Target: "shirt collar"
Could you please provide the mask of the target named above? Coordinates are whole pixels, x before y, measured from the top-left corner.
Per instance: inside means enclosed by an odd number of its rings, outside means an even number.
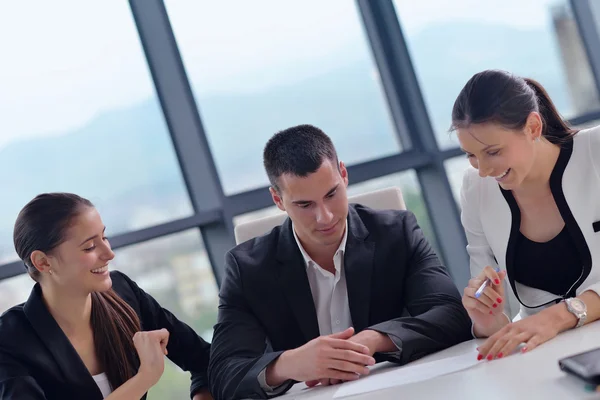
[[[303,247],[295,231],[293,221],[292,223],[292,231],[296,242],[300,250],[307,268],[312,264],[317,265],[317,263],[311,258]],[[341,251],[343,256],[346,245],[348,233],[348,224],[346,219],[345,226],[343,238],[335,254]]]

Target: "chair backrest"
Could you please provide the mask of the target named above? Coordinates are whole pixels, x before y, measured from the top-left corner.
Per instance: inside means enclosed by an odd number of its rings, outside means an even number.
[[[396,187],[382,189],[349,197],[349,202],[361,204],[374,209],[382,210],[389,209],[402,210],[406,209],[405,203],[400,189]],[[282,224],[288,216],[284,212],[278,214],[239,224],[235,228],[235,239],[237,244],[242,243],[253,238],[267,233],[275,227]]]

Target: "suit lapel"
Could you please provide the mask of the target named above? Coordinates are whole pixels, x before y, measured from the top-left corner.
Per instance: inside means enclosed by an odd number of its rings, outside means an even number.
[[[67,385],[73,388],[79,388],[85,393],[81,393],[86,399],[97,400],[101,400],[103,397],[93,378],[89,373],[85,365],[68,339],[48,310],[42,299],[41,287],[36,283],[24,307],[25,314],[41,341],[52,355],[56,362],[56,364],[59,368]]]
[[[369,317],[371,290],[371,281],[375,249],[375,244],[365,240],[369,233],[359,216],[351,205],[349,208],[348,227],[348,234],[344,259],[344,266],[351,317],[356,332],[363,330],[369,326]]]
[[[281,227],[280,235],[277,253],[277,257],[281,264],[280,266],[278,280],[281,288],[287,300],[307,342],[319,336],[320,334],[315,307],[306,270],[306,265],[292,233],[292,228],[290,219],[288,218]]]

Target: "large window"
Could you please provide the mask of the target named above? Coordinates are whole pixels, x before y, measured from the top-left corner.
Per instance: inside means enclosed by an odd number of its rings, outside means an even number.
[[[410,170],[380,177],[349,186],[348,194],[351,196],[389,187],[397,187],[401,189],[403,198],[407,209],[414,213],[418,223],[427,238],[433,247],[437,249],[437,244],[430,220],[416,175],[414,171]]]
[[[393,0],[404,32],[416,72],[440,147],[455,147],[458,143],[455,136],[446,134],[450,124],[453,104],[460,90],[472,75],[486,69],[502,69],[540,81],[548,91],[559,109],[568,118],[600,108],[596,87],[568,0],[509,0],[490,2],[483,2],[476,0],[459,0],[450,2],[443,0]]]
[[[452,192],[458,205],[460,206],[460,193],[462,185],[464,174],[466,170],[470,167],[470,163],[468,159],[464,156],[460,156],[449,159],[444,162],[449,182],[451,186]]]
[[[34,13],[29,2],[12,2],[0,4],[0,49],[4,61],[0,65],[0,186],[4,195],[0,201],[0,264],[17,259],[12,244],[12,230],[18,211],[38,193],[52,191],[69,191],[87,197],[99,207],[105,222],[113,234],[141,228],[190,215],[192,211],[163,116],[157,99],[127,1],[111,0],[94,3],[64,0],[36,3]]]
[[[355,4],[344,0],[310,0],[295,2],[274,0],[197,2],[192,0],[174,1],[166,0],[167,10],[195,95],[224,190],[230,194],[266,185],[268,181],[262,166],[262,150],[269,137],[278,131],[294,125],[307,123],[318,126],[331,136],[338,150],[348,165],[396,153],[400,150],[380,83],[377,69],[373,61]]]
[[[4,313],[8,309],[27,300],[35,283],[28,274],[23,274],[7,279],[0,280],[0,314]],[[25,267],[23,265],[23,271],[25,271]]]

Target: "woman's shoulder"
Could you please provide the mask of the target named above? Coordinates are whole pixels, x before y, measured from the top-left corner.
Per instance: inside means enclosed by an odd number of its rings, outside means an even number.
[[[578,155],[578,159],[585,160],[589,160],[591,157],[591,161],[594,165],[596,170],[600,175],[600,157],[596,156],[600,153],[600,125],[580,130],[573,138],[575,151]],[[580,157],[584,155],[588,157]]]
[[[574,137],[574,142],[587,142],[586,145],[589,144],[593,146],[600,147],[600,125],[579,130]]]
[[[461,188],[461,192],[463,196],[471,196],[479,193],[483,189],[490,187],[494,187],[498,185],[493,179],[487,178],[483,178],[479,176],[479,171],[470,165],[464,172],[462,184]]]
[[[125,274],[123,272],[116,270],[112,270],[110,274],[112,282],[112,289],[122,298],[130,304],[136,301],[137,293],[139,288],[135,282]]]
[[[119,289],[121,288],[125,290],[134,291],[138,289],[137,284],[128,276],[124,273],[118,270],[113,270],[109,272],[113,283],[113,289]]]
[[[9,348],[23,338],[23,334],[32,330],[31,325],[24,312],[24,303],[12,307],[3,313],[0,317],[0,349]]]

